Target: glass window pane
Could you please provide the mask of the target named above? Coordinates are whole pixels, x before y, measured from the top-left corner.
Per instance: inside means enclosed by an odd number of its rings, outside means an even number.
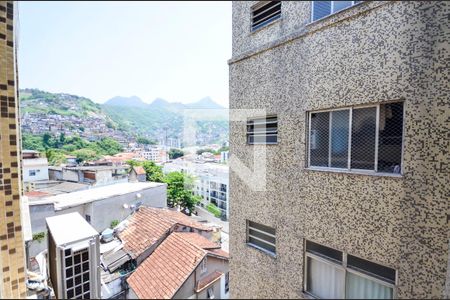
[[[344,272],[342,269],[338,269],[335,265],[322,262],[307,256],[307,285],[306,290],[313,295],[320,298],[331,299],[343,298],[344,286]]]
[[[311,113],[311,118],[310,141],[309,145],[310,147],[310,166],[317,166],[328,167],[329,153],[329,112],[323,112],[321,113]]]
[[[374,170],[375,154],[376,119],[376,107],[353,109],[352,122],[351,152],[351,169],[357,169]]]
[[[393,299],[393,289],[374,281],[369,279],[347,271],[346,282],[346,298],[349,299]]]
[[[332,114],[331,151],[331,167],[340,168],[348,168],[348,153],[349,119],[349,110],[342,110],[340,111],[333,111]]]
[[[398,103],[393,103],[385,104],[380,106],[379,140],[378,149],[378,172],[400,173],[401,169],[402,144],[403,132],[403,102]]]
[[[313,21],[324,17],[331,14],[331,1],[313,1]]]
[[[348,7],[352,6],[352,1],[333,1],[333,12],[336,12],[345,8]]]

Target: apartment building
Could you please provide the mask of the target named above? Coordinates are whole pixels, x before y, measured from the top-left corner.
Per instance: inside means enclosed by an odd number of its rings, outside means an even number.
[[[450,3],[442,1],[288,1],[233,2],[233,53],[229,62],[231,122],[230,126],[231,174],[230,208],[231,298],[450,298],[449,245],[449,121],[449,21]],[[243,176],[238,161],[255,171],[257,164],[265,164],[265,173]],[[247,120],[235,120],[243,109]],[[266,188],[259,188],[253,181],[264,181]],[[262,157],[266,156],[255,164],[254,157]]]
[[[14,33],[16,29],[15,19],[17,8],[13,1],[0,1],[0,105],[1,109],[0,120],[0,179],[0,216],[0,298],[17,298],[26,296],[25,279],[25,256],[23,235],[21,221],[20,198],[21,183],[20,158],[19,118],[17,90],[16,45],[16,39]]]
[[[222,213],[222,217],[228,219],[229,217],[229,166],[215,163],[201,163],[189,161],[182,159],[178,159],[170,163],[165,164],[162,172],[167,173],[175,171],[186,173],[193,175],[195,178],[193,193],[201,197],[200,206],[205,207],[210,203],[212,203],[220,209]]]

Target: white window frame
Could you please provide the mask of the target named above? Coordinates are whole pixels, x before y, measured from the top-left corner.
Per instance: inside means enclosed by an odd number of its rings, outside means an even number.
[[[201,265],[201,274],[203,274],[207,272],[207,257],[206,257],[202,260]]]
[[[358,271],[348,267],[347,264],[347,257],[348,253],[342,251],[342,262],[335,261],[330,258],[325,258],[321,256],[306,251],[306,239],[304,245],[304,273],[303,292],[309,296],[318,299],[318,297],[307,291],[308,281],[308,266],[307,259],[310,258],[332,266],[343,271],[344,275],[343,284],[344,284],[343,291],[343,295],[339,295],[341,299],[346,299],[346,287],[347,273],[349,272],[368,279],[385,286],[392,288],[393,299],[397,299],[397,284],[398,280],[397,277],[399,272],[395,271],[395,275],[396,279],[394,284],[385,281],[373,276]],[[364,259],[365,260],[370,262],[370,260]]]
[[[405,101],[391,101],[387,102],[368,105],[363,105],[332,109],[309,111],[307,114],[308,127],[307,136],[307,169],[314,170],[321,170],[341,172],[346,172],[360,174],[368,174],[388,176],[399,177],[403,176],[403,172],[404,168],[403,163],[404,154],[405,136]],[[311,149],[310,145],[311,135],[311,114],[318,113],[340,111],[344,110],[349,110],[348,157],[347,168],[340,168],[328,166],[327,167],[319,166],[311,166]],[[380,113],[380,106],[383,105],[393,103],[401,103],[403,104],[402,135],[400,166],[400,172],[396,173],[378,172],[378,152]],[[374,161],[374,170],[351,168],[351,156],[353,113],[353,109],[360,109],[363,108],[376,108],[375,150]],[[329,123],[329,130],[332,131],[332,114],[330,114]],[[331,165],[331,152],[329,148],[328,165]],[[331,133],[329,136],[329,147],[331,147]]]
[[[313,19],[314,15],[314,2],[316,1],[310,1],[311,5],[311,9],[310,20],[311,23],[314,22],[322,20],[337,13],[344,11],[364,2],[365,1],[351,1],[352,3],[351,5],[345,8],[341,9],[337,11],[334,11],[334,2],[337,2],[335,1],[331,1],[331,13],[325,16],[315,20]]]

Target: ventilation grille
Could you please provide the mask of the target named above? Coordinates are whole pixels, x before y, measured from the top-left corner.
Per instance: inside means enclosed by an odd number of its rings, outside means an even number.
[[[280,18],[281,16],[281,1],[267,1],[254,7],[252,10],[252,26],[251,30],[254,31]]]
[[[90,286],[90,274],[89,251],[88,249],[84,249],[74,252],[70,249],[66,249],[63,253],[65,254],[65,272],[66,290],[66,294],[68,299],[91,299]]]
[[[278,141],[277,134],[278,136],[278,122],[276,116],[270,116],[272,117],[259,118],[251,119],[247,121],[247,144],[276,144]]]

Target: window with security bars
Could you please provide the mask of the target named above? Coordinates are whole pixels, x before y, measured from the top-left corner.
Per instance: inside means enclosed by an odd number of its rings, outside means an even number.
[[[312,242],[306,240],[305,247],[305,270],[304,291],[308,294],[316,298],[335,299],[339,298],[344,299],[393,299],[395,295],[396,271],[393,269],[358,257]]]
[[[90,288],[90,273],[89,254],[88,249],[84,249],[74,252],[70,249],[64,250],[65,258],[65,271],[66,291],[68,299],[91,299]]]
[[[267,117],[255,118],[247,120],[247,144],[277,144],[278,140],[278,125],[277,116],[271,116]]]
[[[281,18],[281,9],[282,1],[261,1],[261,2],[252,7],[252,15],[251,30],[254,31],[264,26],[265,26],[278,19]]]
[[[332,14],[363,1],[312,1],[312,10],[311,17],[312,21],[318,20]]]
[[[271,254],[276,255],[276,241],[275,230],[274,228],[257,223],[251,221],[247,221],[247,244],[270,253]]]
[[[403,139],[403,123],[404,105],[402,101],[371,106],[346,108],[327,111],[309,112],[309,167],[372,171],[382,173],[391,173],[400,174],[401,170]]]

